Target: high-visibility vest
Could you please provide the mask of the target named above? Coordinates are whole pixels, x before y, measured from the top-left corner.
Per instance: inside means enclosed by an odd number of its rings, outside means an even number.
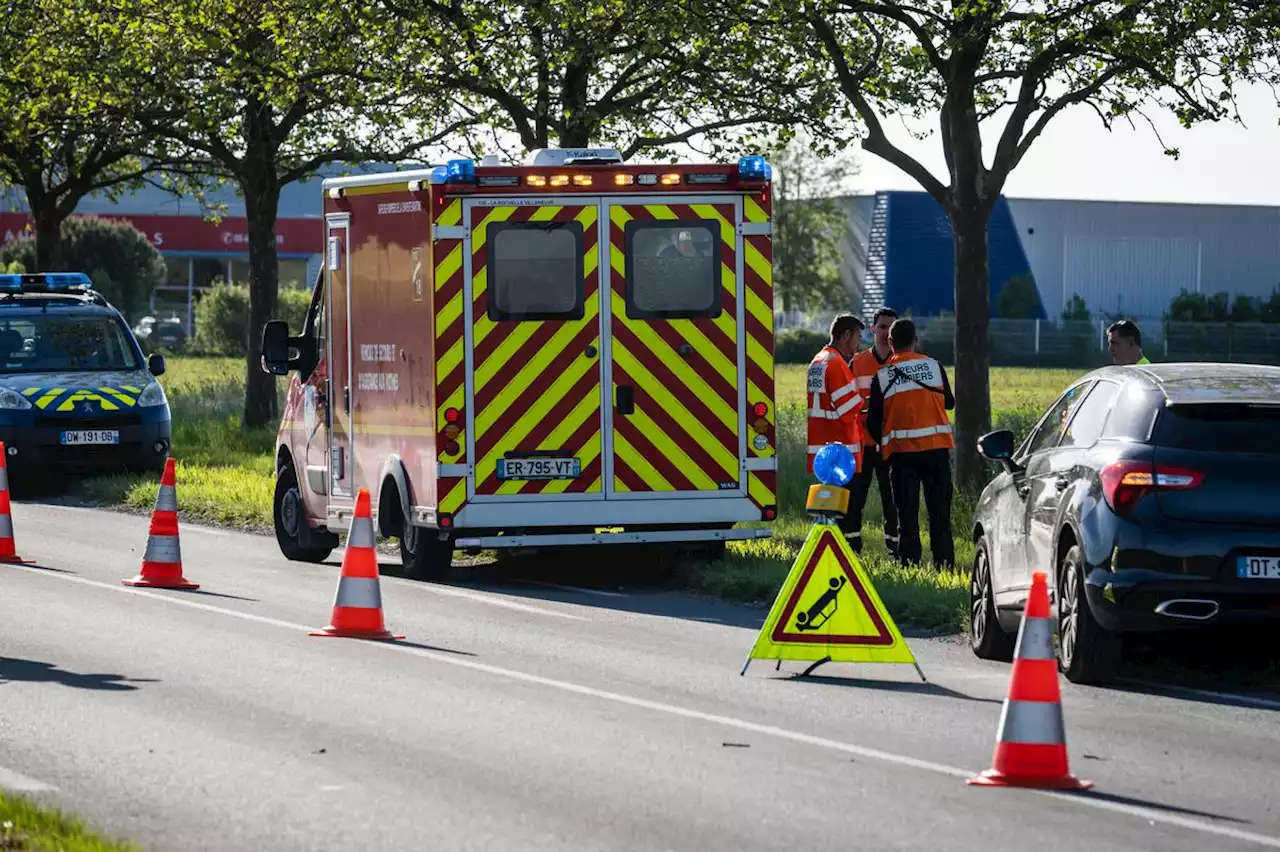
[[[846,444],[853,453],[859,467],[861,466],[861,418],[862,400],[849,367],[843,356],[834,347],[826,346],[812,359],[807,372],[807,471],[812,474],[815,455],[830,442]]]
[[[936,360],[919,353],[909,352],[896,355],[878,372],[877,377],[883,397],[883,417],[881,454],[886,459],[896,452],[914,452],[954,448],[952,429],[944,401],[942,367]]]
[[[866,446],[874,446],[865,428],[865,424],[869,406],[871,388],[874,378],[887,361],[881,362],[877,357],[874,347],[856,353],[851,363],[851,371],[855,379],[859,394],[862,398],[862,406],[861,415],[864,426],[862,434]],[[892,352],[889,357],[892,358]]]

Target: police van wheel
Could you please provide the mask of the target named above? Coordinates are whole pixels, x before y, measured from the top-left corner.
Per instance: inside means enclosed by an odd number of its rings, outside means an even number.
[[[452,538],[441,541],[434,530],[424,529],[407,523],[399,540],[401,560],[406,576],[411,579],[430,582],[442,582],[448,579],[451,569],[454,548]]]
[[[332,552],[334,545],[322,541],[309,541],[320,537],[305,528],[304,510],[297,480],[291,465],[285,464],[277,475],[273,505],[274,525],[277,541],[283,555],[289,560],[313,563],[323,562]],[[303,539],[308,539],[304,545]]]

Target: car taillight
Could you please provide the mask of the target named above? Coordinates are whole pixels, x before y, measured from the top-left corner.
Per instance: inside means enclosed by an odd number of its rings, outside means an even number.
[[[1109,506],[1119,515],[1127,515],[1145,494],[1152,491],[1189,489],[1199,486],[1204,478],[1204,474],[1193,470],[1130,460],[1115,462],[1104,467],[1100,473],[1104,497]]]

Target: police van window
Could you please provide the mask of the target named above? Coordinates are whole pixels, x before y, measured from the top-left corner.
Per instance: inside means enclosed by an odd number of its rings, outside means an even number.
[[[628,317],[662,319],[716,317],[722,312],[721,299],[719,222],[706,221],[632,221],[626,225],[626,308]]]
[[[492,320],[559,320],[580,319],[584,316],[583,229],[579,221],[498,223],[488,226],[488,248],[487,315]]]
[[[123,324],[114,318],[106,316],[60,316],[47,314],[0,319],[0,371],[5,373],[141,369],[141,364],[127,338]]]

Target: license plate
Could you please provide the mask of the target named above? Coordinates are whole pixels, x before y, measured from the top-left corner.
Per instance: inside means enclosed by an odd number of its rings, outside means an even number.
[[[1237,569],[1237,578],[1256,579],[1280,579],[1280,557],[1268,557],[1242,556],[1238,558]]]
[[[581,475],[580,460],[576,458],[540,458],[505,458],[497,460],[497,477],[502,480],[530,480],[575,479]]]
[[[61,440],[62,445],[96,445],[119,444],[119,432],[115,430],[75,430],[77,431],[62,431]]]

